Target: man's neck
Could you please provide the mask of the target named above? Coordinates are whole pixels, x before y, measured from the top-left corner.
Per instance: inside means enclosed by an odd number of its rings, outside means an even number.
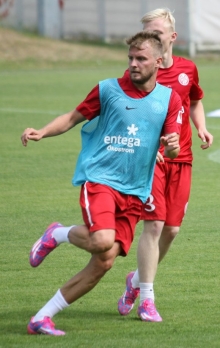
[[[161,68],[168,68],[172,66],[173,64],[172,49],[168,51],[163,54],[163,58],[161,66]]]
[[[133,82],[133,83],[137,89],[147,93],[149,93],[154,89],[156,85],[155,81],[153,82],[148,82],[144,84],[138,84]]]

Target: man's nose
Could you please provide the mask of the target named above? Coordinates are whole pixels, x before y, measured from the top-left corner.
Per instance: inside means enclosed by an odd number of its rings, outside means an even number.
[[[134,58],[130,61],[130,65],[133,66],[137,66],[137,62],[135,58]]]

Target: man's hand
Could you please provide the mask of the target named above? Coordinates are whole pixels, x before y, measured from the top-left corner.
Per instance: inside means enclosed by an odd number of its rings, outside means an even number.
[[[164,153],[168,158],[173,159],[177,157],[179,153],[180,149],[179,142],[179,135],[176,133],[171,133],[161,137],[160,140],[161,144],[164,145]]]
[[[173,150],[179,147],[179,135],[176,133],[172,133],[170,134],[165,136],[161,136],[160,141],[162,145],[166,147],[167,146],[169,146],[171,151],[172,148]]]
[[[27,146],[27,144],[29,140],[38,141],[42,139],[43,135],[43,133],[41,131],[33,129],[34,128],[26,128],[21,137],[21,139],[23,146]]]
[[[164,158],[160,152],[158,150],[156,158],[156,162],[159,163],[164,162]]]
[[[203,150],[208,148],[212,145],[213,141],[213,138],[212,134],[210,134],[206,129],[202,131],[200,130],[198,130],[198,136],[202,141],[204,144],[201,145],[201,147]]]

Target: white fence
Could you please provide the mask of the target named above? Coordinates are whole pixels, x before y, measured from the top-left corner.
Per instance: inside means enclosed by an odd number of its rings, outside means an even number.
[[[191,56],[195,55],[197,51],[206,50],[220,50],[220,0],[184,0],[180,1],[172,0],[0,0],[0,11],[1,25],[38,32],[43,35],[55,38],[73,38],[102,39],[108,42],[114,40],[120,40],[141,30],[140,18],[148,11],[161,7],[167,7],[174,12],[176,20],[176,29],[178,33],[177,47],[188,48]]]

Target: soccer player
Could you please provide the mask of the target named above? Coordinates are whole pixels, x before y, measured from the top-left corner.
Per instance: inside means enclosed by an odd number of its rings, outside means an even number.
[[[181,111],[182,105],[179,95],[171,89],[156,83],[156,77],[158,69],[162,61],[162,45],[157,34],[149,32],[140,32],[126,41],[129,46],[129,77],[116,79],[109,79],[102,81],[90,92],[86,98],[76,109],[58,117],[41,129],[26,128],[21,137],[22,143],[25,147],[29,140],[37,141],[43,138],[59,135],[69,130],[77,124],[87,119],[90,120],[82,128],[82,150],[79,156],[73,180],[74,185],[81,185],[80,202],[85,225],[65,227],[59,223],[54,223],[49,226],[44,234],[33,246],[30,253],[30,262],[33,267],[37,267],[51,251],[55,249],[61,242],[68,242],[93,254],[88,265],[65,284],[57,292],[35,316],[31,318],[27,328],[29,334],[65,335],[64,331],[55,329],[52,317],[92,289],[112,266],[115,258],[119,255],[126,256],[133,239],[135,227],[141,216],[142,205],[150,194],[153,174],[160,141],[165,147],[165,155],[173,159],[179,152],[179,135],[181,123]]]
[[[118,310],[121,315],[127,315],[132,310],[135,301],[140,293],[140,304],[138,308],[138,312],[142,321],[157,321],[162,319],[156,309],[154,302],[154,293],[153,284],[156,274],[158,263],[163,259],[170,247],[173,240],[179,231],[188,203],[190,193],[192,161],[193,157],[191,148],[192,142],[191,135],[190,116],[194,124],[203,143],[200,148],[205,149],[211,146],[214,137],[207,131],[203,106],[201,100],[203,96],[203,92],[199,84],[198,72],[195,64],[191,61],[184,58],[172,55],[173,44],[178,36],[175,30],[175,20],[169,9],[157,9],[147,13],[142,17],[143,29],[148,30],[156,31],[160,37],[163,47],[163,60],[157,74],[157,82],[173,89],[180,95],[182,102],[183,120],[180,138],[180,152],[177,158],[173,159],[163,155],[163,146],[161,146],[157,156],[157,162],[154,175],[152,190],[150,195],[143,207],[142,221],[144,219],[144,229],[140,237],[137,253],[138,269],[135,273],[131,271],[126,278],[126,288],[124,293],[118,302]],[[128,76],[127,70],[124,76]],[[148,315],[150,311],[152,315]]]

